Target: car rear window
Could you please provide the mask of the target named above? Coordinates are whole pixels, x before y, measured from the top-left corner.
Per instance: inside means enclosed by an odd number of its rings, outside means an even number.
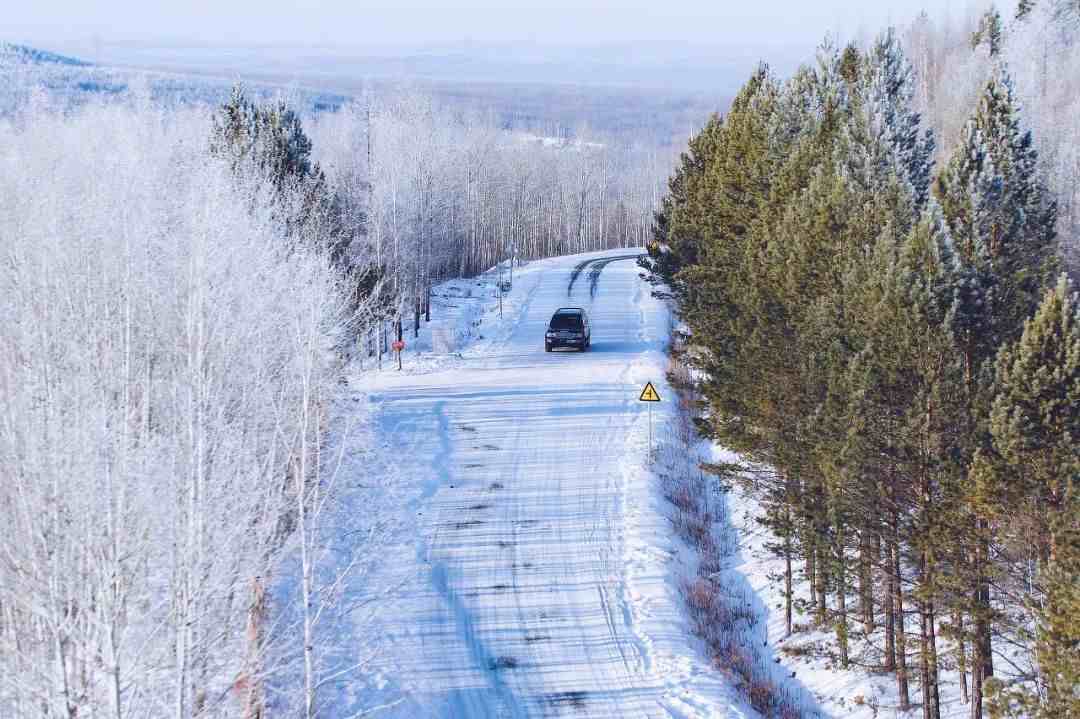
[[[581,329],[582,325],[582,319],[580,314],[557,314],[552,317],[550,324],[550,328],[556,330]]]

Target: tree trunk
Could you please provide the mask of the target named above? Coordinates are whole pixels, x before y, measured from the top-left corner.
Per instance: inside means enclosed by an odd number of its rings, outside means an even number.
[[[962,612],[956,610],[953,614],[954,631],[956,638],[957,665],[960,683],[962,701],[966,704],[970,701],[968,683],[966,645]]]
[[[930,694],[933,707],[932,719],[940,719],[940,703],[938,658],[936,646],[936,614],[933,600],[928,600],[927,617],[929,649],[928,655],[929,661],[929,674],[931,690]]]
[[[817,594],[816,623],[820,626],[824,626],[827,620],[827,592],[828,584],[827,563],[825,554],[828,550],[824,547],[825,543],[819,540],[815,540],[815,548],[819,555],[816,562],[817,570]],[[816,536],[820,537],[825,535],[823,530]]]
[[[237,688],[243,695],[242,702],[244,719],[261,719],[263,715],[263,703],[261,677],[262,673],[261,660],[263,645],[263,620],[266,612],[265,589],[259,576],[252,577],[252,597],[247,613],[246,632],[248,647],[248,666],[244,675],[237,682]]]
[[[985,575],[988,552],[985,542],[980,535],[976,540],[976,548],[974,554],[974,577],[973,600],[974,618],[972,687],[972,719],[982,719],[983,714],[982,707],[984,694],[983,687],[985,680],[993,676],[992,649],[990,634],[989,607],[989,584]],[[986,527],[984,520],[976,520],[976,528],[981,533]]]
[[[895,628],[897,680],[900,707],[902,711],[908,711],[910,707],[909,687],[906,651],[906,639],[900,554],[897,541],[899,518],[894,509],[893,520],[892,556],[891,561],[892,566],[895,612]]]
[[[790,507],[785,508],[786,520],[784,543],[785,571],[785,624],[786,632],[785,636],[791,636],[793,627],[793,591],[792,586],[793,582],[792,575],[792,547],[791,534],[792,530],[790,522]]]
[[[982,667],[977,657],[978,651],[978,644],[977,640],[973,640],[973,664],[972,668],[971,713],[971,719],[982,719],[982,701],[983,697],[982,684]]]
[[[871,555],[873,547],[869,525],[869,521],[864,521],[860,536],[860,558],[858,579],[859,583],[860,611],[865,635],[869,636],[875,630],[874,604],[872,584],[872,562]]]
[[[924,719],[940,719],[937,663],[936,638],[933,603],[929,596],[931,589],[928,585],[929,562],[924,551],[920,559],[920,572],[922,583],[919,600],[920,628],[920,669]]]
[[[848,622],[846,600],[846,566],[844,550],[844,531],[838,527],[836,535],[836,587],[837,605],[836,632],[841,666],[846,670],[849,665],[848,628]]]
[[[881,563],[885,580],[886,589],[884,601],[885,619],[884,669],[889,672],[895,671],[897,666],[896,657],[895,628],[895,595],[897,590],[895,584],[895,577],[893,572],[891,559],[894,549],[894,541],[890,535],[884,546],[885,556]]]
[[[926,601],[920,598],[918,602],[919,608],[920,630],[919,664],[920,682],[922,697],[922,710],[923,719],[935,719],[932,713],[932,709],[929,652],[929,644],[927,620]]]

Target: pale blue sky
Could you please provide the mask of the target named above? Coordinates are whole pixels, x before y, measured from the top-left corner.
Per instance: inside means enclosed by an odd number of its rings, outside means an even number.
[[[847,36],[895,22],[907,22],[922,8],[935,17],[965,13],[975,2],[971,0],[737,0],[483,0],[143,0],[33,0],[26,2],[7,0],[0,40],[84,45],[93,39],[104,43],[246,45],[279,44],[360,48],[522,44],[537,48],[572,45],[628,45],[651,43],[664,47],[733,45],[756,46],[814,43],[828,31]]]

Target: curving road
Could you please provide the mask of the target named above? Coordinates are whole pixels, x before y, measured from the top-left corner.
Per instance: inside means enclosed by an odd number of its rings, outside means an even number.
[[[420,529],[397,547],[401,586],[376,600],[382,604],[373,669],[381,686],[378,702],[389,705],[379,716],[424,717],[591,717],[738,716],[718,678],[703,664],[686,632],[670,572],[671,542],[661,506],[653,500],[644,465],[645,417],[636,397],[645,379],[662,379],[669,316],[638,275],[634,254],[625,251],[547,261],[516,283],[520,311],[509,333],[446,371],[389,378],[378,388],[379,422],[404,476],[418,478],[419,490],[407,509],[416,515]],[[586,306],[593,322],[591,351],[544,353],[543,333],[553,310],[561,306]]]

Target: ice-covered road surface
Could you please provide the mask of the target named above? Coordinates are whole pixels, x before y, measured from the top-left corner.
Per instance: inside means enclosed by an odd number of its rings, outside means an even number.
[[[371,688],[349,700],[349,712],[388,704],[377,716],[426,717],[636,717],[743,716],[748,713],[707,663],[689,634],[676,588],[675,543],[646,466],[647,415],[637,396],[647,379],[663,389],[664,351],[669,331],[668,311],[640,278],[630,250],[534,262],[517,276],[502,326],[450,367],[423,374],[380,373],[369,397],[378,408],[377,422],[402,480],[415,484],[405,509],[416,521],[387,553],[385,575],[369,580],[394,589],[380,594],[369,586],[378,619],[373,635],[364,639],[373,655]],[[592,349],[587,353],[543,351],[543,334],[552,312],[560,306],[585,306],[592,319]]]

